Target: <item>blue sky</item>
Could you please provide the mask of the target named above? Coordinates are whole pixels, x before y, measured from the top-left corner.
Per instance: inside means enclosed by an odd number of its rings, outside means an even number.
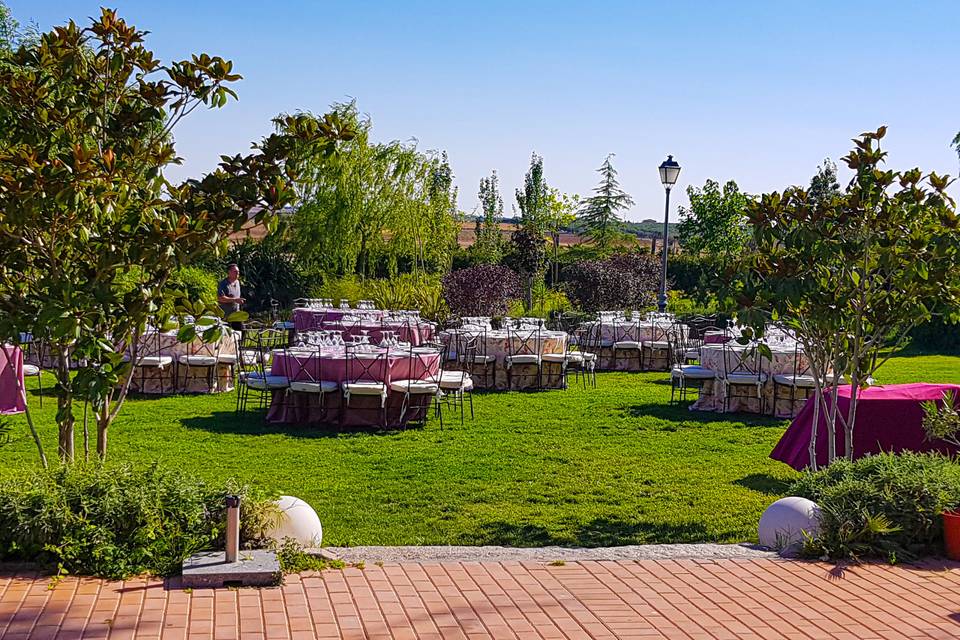
[[[113,3],[127,21],[152,32],[146,43],[165,61],[204,51],[231,59],[244,78],[236,88],[241,99],[218,111],[195,114],[177,129],[177,150],[186,163],[170,173],[178,179],[213,169],[220,154],[241,152],[270,129],[271,116],[300,109],[321,112],[332,102],[353,99],[373,120],[375,140],[416,139],[422,149],[447,150],[460,190],[460,207],[469,213],[476,205],[479,178],[497,169],[508,214],[533,150],[543,156],[548,183],[567,192],[588,194],[597,182],[596,167],[612,152],[624,187],[637,201],[628,219],[662,218],[663,194],[655,168],[670,152],[683,165],[679,186],[700,185],[708,178],[737,181],[746,191],[757,193],[806,183],[824,157],[841,158],[857,133],[886,123],[890,166],[958,174],[958,158],[948,144],[960,127],[960,86],[955,75],[960,53],[960,2],[815,2],[416,2],[161,1],[146,0]],[[20,22],[34,21],[42,28],[100,13],[98,1],[5,0]]]

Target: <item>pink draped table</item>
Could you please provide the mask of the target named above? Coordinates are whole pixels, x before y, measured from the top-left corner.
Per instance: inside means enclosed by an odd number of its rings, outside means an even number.
[[[875,386],[860,390],[854,431],[853,458],[883,451],[938,451],[956,454],[957,448],[944,442],[927,440],[922,425],[923,413],[921,402],[928,400],[943,401],[943,391],[953,389],[960,394],[960,385],[917,383],[911,384]],[[769,456],[774,459],[785,463],[797,470],[804,470],[810,463],[809,446],[813,423],[813,397],[807,402]],[[821,409],[817,435],[816,456],[818,465],[826,465],[828,449],[826,417]],[[838,410],[845,416],[849,408],[851,387],[845,384],[838,390]],[[836,451],[844,451],[844,434],[839,427],[836,436]]]
[[[19,347],[8,344],[0,344],[0,415],[5,415],[21,413],[26,409],[24,392],[23,359],[23,352]]]
[[[387,357],[370,368],[352,358],[348,361],[344,348],[330,347],[318,350],[279,350],[273,352],[270,375],[287,377],[290,381],[330,381],[339,384],[360,378],[364,381],[381,382],[389,387],[392,382],[411,379],[415,380],[434,379],[439,375],[441,354],[437,351],[426,349],[411,356],[410,351],[377,349],[372,355],[386,353]],[[343,391],[323,394],[322,402],[318,393],[275,392],[266,418],[268,422],[284,424],[342,424],[352,426],[375,425],[377,418],[375,409],[379,407],[379,396],[351,396],[351,407],[343,410]],[[415,405],[402,415],[404,393],[389,391],[386,403],[387,425],[393,427],[402,426],[407,422],[420,418],[429,407],[430,396],[413,397]]]
[[[299,307],[293,309],[291,318],[297,331],[304,331],[319,328],[321,322],[337,322],[349,317],[368,316],[382,317],[385,312],[381,310],[331,309],[316,309]]]

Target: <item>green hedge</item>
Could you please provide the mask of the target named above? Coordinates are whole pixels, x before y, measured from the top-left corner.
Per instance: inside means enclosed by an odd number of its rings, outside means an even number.
[[[881,557],[893,562],[925,554],[942,552],[942,524],[940,513],[960,506],[960,465],[940,454],[903,452],[898,454],[888,453],[865,457],[852,462],[841,459],[819,472],[807,474],[792,486],[790,493],[813,500],[821,508],[820,533],[805,546],[810,556],[837,558]]]
[[[118,579],[146,572],[164,576],[179,573],[184,558],[203,549],[222,548],[225,519],[224,498],[228,493],[242,495],[241,539],[246,545],[261,545],[264,531],[277,516],[275,502],[236,482],[224,486],[212,485],[179,471],[154,465],[149,467],[85,465],[79,463],[35,472],[0,484],[0,560],[23,560],[58,567],[61,571]]]

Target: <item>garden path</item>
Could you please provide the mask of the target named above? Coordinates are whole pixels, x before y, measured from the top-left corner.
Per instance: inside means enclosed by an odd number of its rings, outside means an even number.
[[[139,579],[119,583],[67,577],[52,586],[49,577],[9,571],[0,573],[0,636],[5,640],[87,638],[176,638],[181,639],[290,638],[598,638],[830,638],[839,639],[960,637],[960,563],[930,562],[914,565],[860,565],[839,569],[828,564],[770,559],[691,560],[589,561],[558,565],[536,562],[466,562],[387,564],[288,576],[282,588],[184,591],[173,582]]]

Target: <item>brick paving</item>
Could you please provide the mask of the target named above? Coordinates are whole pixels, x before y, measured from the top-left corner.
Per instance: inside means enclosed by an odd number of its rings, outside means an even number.
[[[137,579],[118,583],[68,577],[53,585],[48,577],[25,573],[0,572],[0,636],[3,640],[99,638],[151,638],[195,640],[357,638],[437,639],[526,638],[670,638],[715,639],[829,638],[833,639],[960,638],[960,563],[929,563],[908,566],[864,565],[838,570],[832,565],[764,559],[760,560],[664,560],[576,562],[558,566],[534,562],[414,563],[354,568],[288,576],[282,588],[185,591],[159,580]]]

